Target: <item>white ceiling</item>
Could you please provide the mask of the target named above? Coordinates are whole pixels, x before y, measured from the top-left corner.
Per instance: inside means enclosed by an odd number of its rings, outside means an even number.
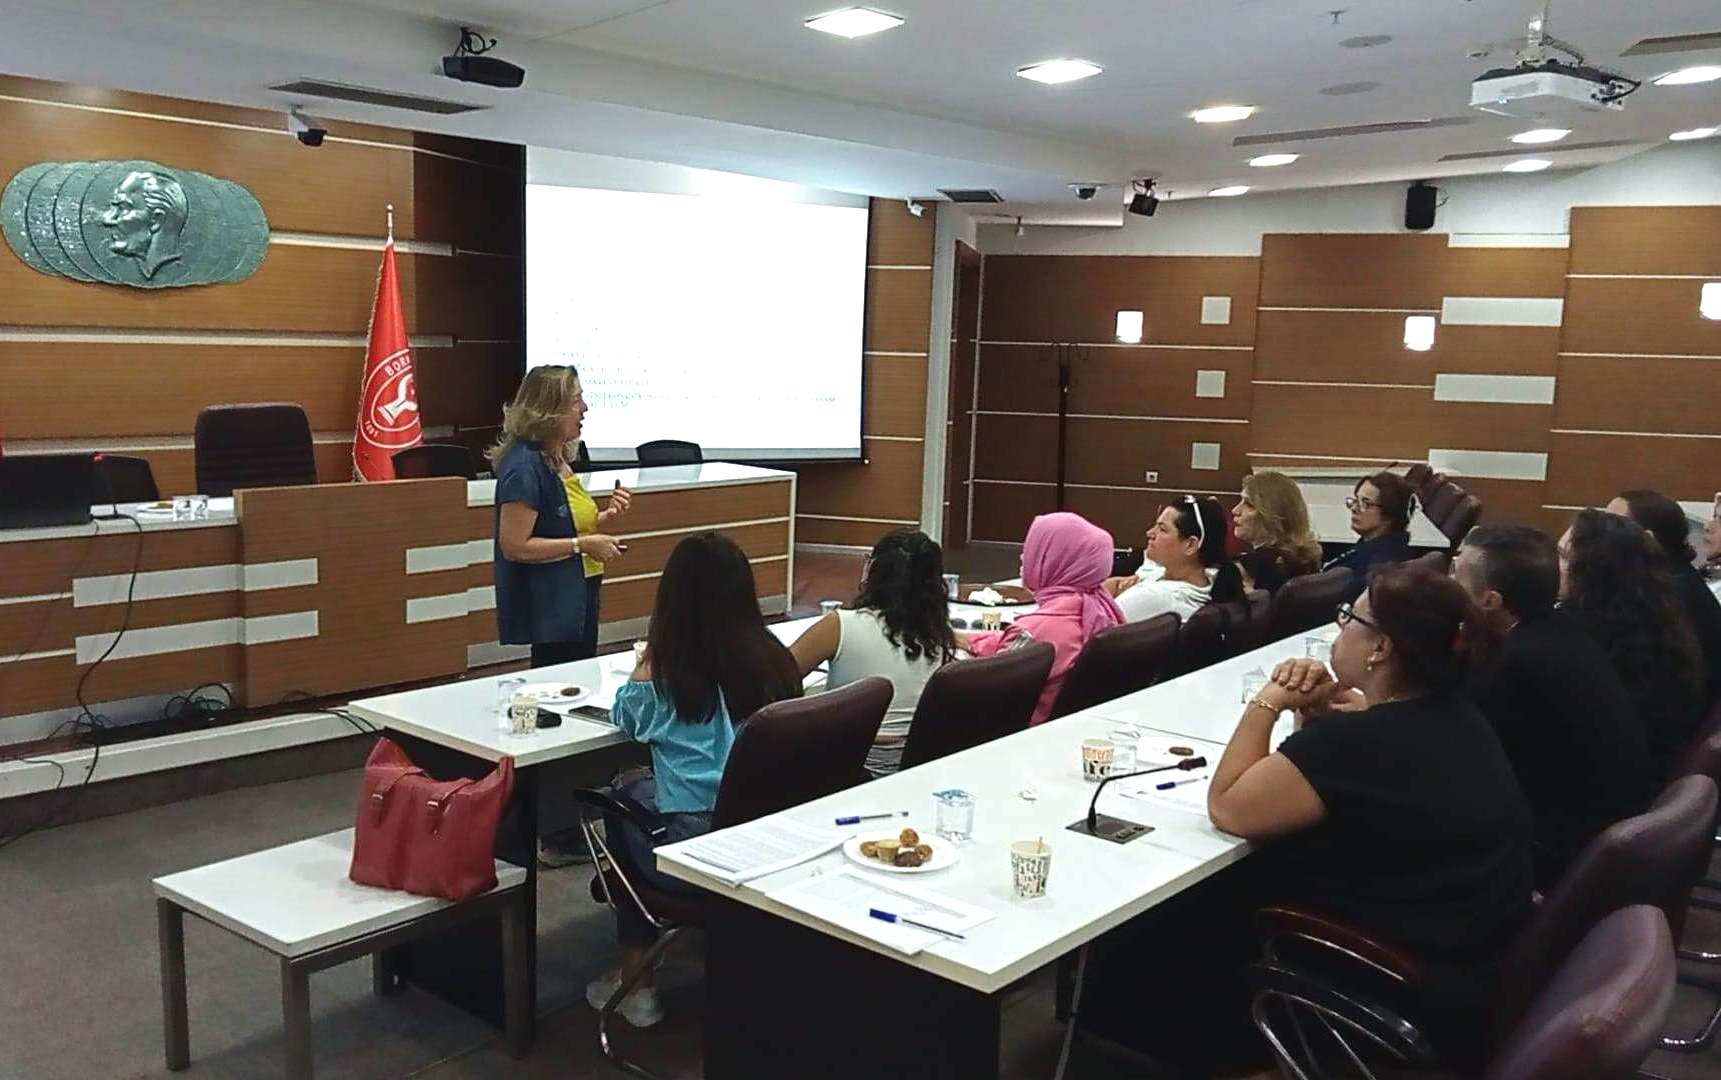
[[[732,170],[886,197],[929,195],[936,187],[995,187],[1034,220],[1118,215],[1119,186],[1097,204],[1078,204],[1066,183],[1152,174],[1178,198],[1235,182],[1270,190],[1496,171],[1505,160],[1439,162],[1445,154],[1512,149],[1505,137],[1529,125],[1469,110],[1468,82],[1486,68],[1513,63],[1511,47],[1540,0],[879,0],[875,5],[906,17],[905,26],[852,42],[804,30],[802,21],[843,0],[356,0],[337,4],[289,0],[2,0],[11,11],[0,45],[0,71],[254,105],[286,104],[267,84],[313,76],[482,103],[491,109],[446,120],[370,107],[308,102],[318,114]],[[1721,63],[1721,51],[1619,59],[1619,53],[1643,37],[1721,31],[1717,0],[1556,0],[1550,29],[1601,63],[1641,78],[1698,62]],[[1536,150],[1561,166],[1595,165],[1658,144],[1675,129],[1721,124],[1721,83],[1675,88],[1644,86],[1618,114],[1586,114],[1567,142],[1628,140],[1628,145],[1585,151]],[[509,92],[449,82],[434,72],[462,20],[502,38],[496,54],[528,67],[526,88]],[[1251,170],[1244,162],[1264,149],[1232,146],[1237,135],[1440,117],[1467,117],[1463,127],[1275,145],[1304,155],[1288,168]],[[1023,63],[1074,55],[1105,66],[1097,78],[1056,88],[1014,76]],[[1194,107],[1235,101],[1261,106],[1255,117],[1238,124],[1203,127],[1186,118]],[[1340,47],[1346,37],[1384,34],[1394,40],[1366,50]],[[1326,97],[1323,86],[1379,82],[1370,93]]]

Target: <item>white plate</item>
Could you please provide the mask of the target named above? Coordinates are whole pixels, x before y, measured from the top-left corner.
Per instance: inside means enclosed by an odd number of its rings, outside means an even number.
[[[542,682],[527,684],[515,692],[535,695],[539,703],[544,706],[567,707],[575,706],[588,699],[594,694],[596,688],[563,682]],[[573,694],[563,693],[567,690],[574,690]]]
[[[932,847],[932,858],[918,867],[898,867],[861,854],[860,849],[861,842],[898,838],[900,829],[859,834],[845,842],[842,849],[846,857],[864,868],[888,873],[905,874],[922,874],[944,869],[958,862],[960,854],[955,844],[948,840],[917,829],[920,834],[922,843]]]

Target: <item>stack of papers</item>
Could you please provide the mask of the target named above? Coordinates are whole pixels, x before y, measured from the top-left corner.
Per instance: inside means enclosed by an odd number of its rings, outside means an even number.
[[[1187,774],[1172,772],[1143,778],[1137,781],[1124,781],[1131,785],[1118,793],[1121,798],[1137,802],[1144,802],[1201,816],[1207,817],[1207,801],[1210,784],[1210,773],[1203,772],[1192,778]],[[1162,791],[1157,789],[1156,783],[1175,782],[1177,786]]]
[[[675,849],[676,853],[695,864],[706,873],[731,885],[737,885],[802,863],[836,849],[848,838],[846,833],[809,826],[783,818],[766,818],[685,842]]]
[[[930,946],[943,943],[960,946],[960,942],[926,930],[874,918],[869,912],[875,909],[959,935],[996,917],[992,912],[929,890],[846,867],[836,872],[815,875],[766,894],[773,900],[911,956]]]

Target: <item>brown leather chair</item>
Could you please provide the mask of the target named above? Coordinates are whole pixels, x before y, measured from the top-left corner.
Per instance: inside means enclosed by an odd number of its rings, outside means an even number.
[[[194,437],[197,491],[213,497],[231,496],[235,489],[316,484],[317,474],[310,427],[302,407],[286,403],[216,405],[203,409],[197,418]]]
[[[1676,965],[1672,937],[1663,912],[1651,905],[1633,905],[1614,910],[1593,924],[1538,990],[1536,996],[1493,1051],[1481,1075],[1484,1080],[1624,1080],[1633,1076],[1652,1050],[1673,1002]],[[1329,987],[1297,970],[1268,964],[1255,968],[1257,991],[1253,1005],[1254,1019],[1287,1076],[1327,1075],[1315,1059],[1320,1047],[1337,1054],[1341,1049],[1318,1033],[1337,1033],[1368,1045],[1364,1058],[1392,1057],[1407,1063],[1426,1058],[1429,1049],[1414,1030],[1398,1026],[1389,1009],[1333,993]],[[1454,1075],[1418,1069],[1413,1075],[1432,1079]],[[1374,1076],[1366,1065],[1361,1075]]]
[[[1256,645],[1277,641],[1324,625],[1334,620],[1337,609],[1352,593],[1355,576],[1348,567],[1336,567],[1330,570],[1294,578],[1284,584],[1273,594],[1265,615],[1263,634]]]
[[[1221,662],[1226,657],[1226,637],[1232,623],[1247,620],[1246,607],[1240,603],[1209,603],[1200,608],[1180,625],[1177,646],[1172,663],[1164,675],[1168,678],[1175,677]]]
[[[740,725],[720,782],[712,817],[714,830],[738,825],[841,791],[865,780],[865,758],[893,697],[890,681],[874,676],[823,694],[771,703]],[[623,972],[617,990],[599,1013],[598,1035],[602,1051],[614,1065],[634,1075],[654,1080],[657,1075],[623,1056],[609,1038],[609,1024],[621,1002],[682,931],[705,924],[705,897],[656,889],[616,858],[606,839],[592,827],[598,817],[626,818],[650,835],[662,835],[661,819],[636,803],[624,801],[608,790],[584,790],[573,793],[581,811],[581,828],[590,850],[596,854],[598,871],[591,886],[594,898],[609,905],[634,903],[660,931],[658,939],[639,964]]]
[[[904,747],[901,768],[906,769],[1026,729],[1052,667],[1055,653],[1051,644],[1041,642],[984,658],[953,661],[936,671],[923,688]]]
[[[140,457],[101,453],[96,455],[97,495],[99,501],[120,504],[158,501],[161,496],[148,459]]]
[[[1479,498],[1466,492],[1461,497],[1457,505],[1438,526],[1454,547],[1460,544],[1468,533],[1481,519],[1483,512],[1483,504]]]
[[[1422,511],[1437,527],[1455,511],[1466,493],[1461,487],[1449,480],[1445,480],[1429,491],[1426,498],[1421,498]]]
[[[471,450],[463,445],[447,443],[424,443],[396,452],[392,458],[396,479],[411,479],[441,477],[456,477],[472,480],[477,477],[477,464]]]
[[[1166,674],[1175,660],[1181,619],[1175,613],[1165,613],[1138,623],[1128,623],[1098,632],[1089,639],[1068,671],[1047,718],[1054,719],[1116,699],[1150,686]]]
[[[1225,642],[1227,656],[1235,656],[1252,650],[1266,643],[1267,614],[1272,602],[1272,594],[1262,589],[1254,589],[1249,591],[1240,605],[1232,605],[1234,615],[1241,609],[1241,619],[1234,618],[1227,628]]]
[[[1446,574],[1450,571],[1451,555],[1443,551],[1429,551],[1410,561],[1415,564],[1426,567],[1440,574]]]
[[[703,462],[702,448],[697,443],[680,440],[663,439],[649,441],[635,447],[640,467],[666,466],[699,464]]]
[[[1409,466],[1404,475],[1405,479],[1415,491],[1420,492],[1435,474],[1433,470],[1427,464],[1419,462]]]

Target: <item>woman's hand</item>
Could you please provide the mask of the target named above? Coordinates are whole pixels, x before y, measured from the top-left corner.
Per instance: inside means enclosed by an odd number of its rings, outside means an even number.
[[[1138,579],[1134,575],[1129,576],[1109,577],[1102,584],[1103,590],[1110,596],[1114,598],[1136,583]]]
[[[578,538],[578,549],[580,553],[606,563],[619,559],[623,553],[615,537],[603,534],[589,534]]]
[[[597,521],[601,526],[606,526],[626,515],[631,508],[631,493],[625,488],[618,485],[612,491],[607,508],[599,513]]]
[[[1282,662],[1274,670],[1268,683],[1258,695],[1259,699],[1270,707],[1280,710],[1288,709],[1303,712],[1317,712],[1322,710],[1338,691],[1338,685],[1323,663],[1311,658],[1299,658]]]

